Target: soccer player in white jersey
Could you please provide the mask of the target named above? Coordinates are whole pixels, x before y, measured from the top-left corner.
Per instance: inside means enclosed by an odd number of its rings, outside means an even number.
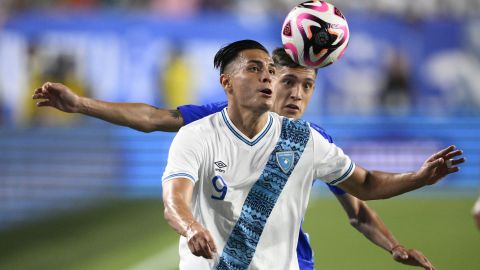
[[[132,127],[142,131],[167,130],[177,130],[183,123],[187,123],[219,109],[218,107],[223,108],[225,104],[204,107],[200,106],[179,106],[181,113],[154,108],[144,104],[108,103],[75,96],[68,88],[60,84],[52,84],[48,83],[36,91],[34,98],[47,98],[48,105],[67,112],[78,112],[97,117],[118,124]],[[335,192],[339,200],[345,208],[353,225],[373,242],[391,252],[396,260],[407,264],[420,265],[427,269],[434,269],[426,258],[416,250],[406,250],[398,243],[375,213],[363,202],[343,192],[339,193]],[[299,66],[292,62],[284,52],[278,49],[273,53],[275,65],[280,68],[277,89],[282,92],[276,94],[278,98],[274,103],[285,106],[275,106],[275,112],[297,118],[301,117],[313,90],[313,85],[316,75],[314,71]],[[313,262],[305,235],[301,231],[299,239],[299,246],[297,250],[304,248],[307,254],[298,253],[301,269],[313,269]],[[303,90],[293,91],[299,88]],[[321,134],[327,135],[320,130]]]
[[[330,184],[337,185],[347,192],[361,199],[376,199],[392,197],[436,182],[448,174],[456,172],[461,159],[452,160],[452,166],[447,166],[446,161],[459,154],[449,147],[429,158],[417,172],[397,174],[369,171],[357,166],[337,147],[316,132],[312,132],[308,123],[301,121],[293,121],[269,112],[273,105],[272,78],[275,74],[275,69],[266,49],[256,41],[245,40],[232,43],[221,49],[215,57],[215,66],[220,69],[220,82],[227,95],[228,107],[220,112],[197,121],[180,129],[172,143],[163,179],[163,195],[165,207],[165,216],[170,225],[182,236],[180,240],[180,269],[299,269],[295,254],[297,235],[306,208],[313,179],[320,179]]]

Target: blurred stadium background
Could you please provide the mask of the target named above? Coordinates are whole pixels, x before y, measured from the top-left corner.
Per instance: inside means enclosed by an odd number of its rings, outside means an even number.
[[[176,234],[164,223],[161,199],[161,179],[169,145],[174,134],[164,133],[146,134],[77,115],[62,114],[49,109],[36,109],[31,97],[33,90],[47,80],[63,82],[82,95],[110,101],[142,102],[168,108],[187,103],[200,104],[223,100],[213,63],[213,54],[224,44],[243,38],[257,39],[272,49],[280,45],[280,27],[288,10],[301,1],[207,0],[174,1],[170,0],[37,0],[0,0],[0,269],[177,269]],[[369,0],[360,1],[332,0],[346,14],[351,32],[350,46],[341,61],[319,72],[316,92],[305,118],[322,125],[357,163],[367,168],[394,171],[414,170],[434,151],[453,143],[463,149],[468,160],[459,174],[450,177],[437,186],[389,200],[369,203],[383,218],[402,244],[422,250],[439,269],[480,269],[480,238],[469,213],[480,187],[480,0],[440,0],[406,1]],[[392,260],[387,253],[373,246],[351,228],[340,206],[324,187],[317,186],[304,224],[312,236],[318,269],[407,269]]]

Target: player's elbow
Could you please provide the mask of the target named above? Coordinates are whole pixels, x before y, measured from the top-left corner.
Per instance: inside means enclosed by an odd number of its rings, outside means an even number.
[[[152,121],[151,117],[147,116],[141,122],[137,123],[137,125],[133,127],[135,129],[142,132],[146,133],[150,133],[156,130],[156,126],[154,122]]]
[[[154,131],[155,131],[155,130],[154,126],[142,126],[135,128],[137,131],[140,131],[144,133],[150,133]]]
[[[363,182],[356,188],[354,196],[361,200],[365,201],[372,200],[387,199],[393,197],[387,191],[389,190],[384,188],[378,179],[373,176],[370,172],[368,172]]]
[[[140,131],[146,133],[150,133],[154,131],[167,131],[160,128],[158,126],[162,124],[164,120],[162,119],[156,119],[152,113],[149,114],[145,114],[140,118],[136,121],[131,123],[130,127],[138,131]]]
[[[129,121],[126,126],[137,131],[148,133],[155,131],[155,125],[151,124],[147,118],[145,118],[141,121]]]
[[[354,217],[355,218],[349,218],[349,222],[351,226],[358,230],[360,226],[360,222],[358,218]]]
[[[359,189],[358,189],[353,192],[351,192],[351,195],[355,196],[358,199],[364,201],[371,200],[376,198],[376,194],[375,194],[368,188],[361,188]]]
[[[359,199],[363,201],[376,200],[387,199],[393,197],[386,194],[381,193],[374,190],[369,189],[356,195],[355,196]]]
[[[137,131],[145,133],[149,133],[152,131],[149,131],[149,130],[142,127],[131,126],[131,128]]]

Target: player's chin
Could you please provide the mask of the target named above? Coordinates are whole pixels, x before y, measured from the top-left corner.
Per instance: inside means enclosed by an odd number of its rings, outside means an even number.
[[[292,118],[297,119],[301,117],[301,112],[299,110],[283,109],[281,115],[288,118]]]
[[[267,111],[271,111],[273,107],[273,99],[268,99],[266,100],[261,101],[258,103],[260,103],[258,107],[262,109],[263,110]]]

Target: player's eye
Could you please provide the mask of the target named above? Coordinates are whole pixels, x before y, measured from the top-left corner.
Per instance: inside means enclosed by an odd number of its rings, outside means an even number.
[[[248,69],[249,71],[256,72],[260,71],[260,68],[257,66],[250,66]]]
[[[270,70],[269,68],[269,72],[271,75],[275,75],[276,74],[276,70],[272,68]]]
[[[309,83],[305,83],[304,85],[304,89],[305,89],[309,90],[313,88],[313,84]]]
[[[285,86],[289,86],[289,87],[293,85],[293,81],[289,79],[285,79],[284,81],[283,79],[283,83]]]

